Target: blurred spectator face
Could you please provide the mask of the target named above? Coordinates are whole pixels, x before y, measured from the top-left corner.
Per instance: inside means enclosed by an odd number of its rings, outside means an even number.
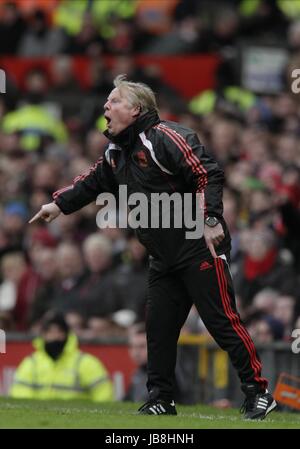
[[[12,153],[17,150],[19,150],[19,138],[17,134],[16,133],[13,133],[9,134],[4,134],[0,137],[2,137],[1,142],[1,151],[9,156],[11,152]]]
[[[84,257],[86,262],[89,269],[92,273],[100,273],[110,267],[112,260],[112,249],[110,241],[102,235],[98,234],[93,234],[85,240],[83,247]]]
[[[250,235],[246,249],[247,254],[255,261],[260,261],[264,259],[268,252],[273,246],[273,235],[269,232],[260,232],[253,230]]]
[[[27,266],[24,257],[22,253],[11,253],[13,254],[8,254],[2,257],[1,264],[1,270],[3,279],[8,280],[17,284],[20,280],[25,271]]]
[[[260,165],[264,162],[268,161],[270,158],[270,153],[268,145],[265,142],[256,140],[252,143],[251,149],[247,151],[247,159],[253,164],[260,164]]]
[[[247,161],[241,161],[236,164],[227,171],[228,174],[230,173],[230,176],[228,175],[227,178],[229,186],[239,191],[243,190],[243,187],[245,182],[245,178],[251,175],[251,166],[249,162]]]
[[[294,315],[295,299],[294,297],[288,296],[280,296],[277,300],[275,305],[274,316],[276,318],[280,321],[286,326],[290,325],[292,323]]]
[[[95,338],[109,335],[113,330],[114,326],[110,320],[103,318],[97,317],[93,317],[88,320],[88,324],[87,326],[88,330],[86,334],[89,338]]]
[[[92,130],[88,133],[87,138],[87,147],[86,149],[89,156],[93,161],[97,160],[103,153],[106,145],[108,141],[106,137],[103,134],[96,130]]]
[[[78,336],[82,333],[84,326],[83,318],[82,315],[81,315],[75,311],[70,311],[66,313],[65,318],[66,321],[70,329]]]
[[[15,202],[16,203],[11,203],[5,207],[4,211],[3,220],[3,228],[6,233],[10,235],[18,234],[22,232],[24,228],[28,215],[27,210],[23,204]]]
[[[253,190],[255,191],[251,192],[250,198],[250,202],[249,206],[250,208],[250,212],[254,213],[266,211],[270,208],[271,200],[270,194],[268,192],[261,190]]]
[[[59,56],[53,59],[52,72],[52,78],[54,85],[59,86],[66,84],[70,81],[74,79],[73,74],[72,65],[72,61],[70,57],[65,55],[61,56]]]
[[[20,148],[11,151],[8,155],[8,159],[6,161],[6,172],[12,174],[14,179],[10,179],[10,184],[14,184],[17,185],[19,181],[30,178],[31,165],[32,165],[30,157],[31,155],[27,153]]]
[[[63,243],[58,247],[56,255],[58,271],[62,279],[65,279],[79,276],[82,273],[83,267],[81,254],[77,246],[71,244]]]
[[[269,343],[273,341],[273,337],[272,330],[270,326],[267,321],[263,320],[258,320],[254,326],[254,330],[253,337],[254,338],[256,342],[264,344]]]
[[[50,202],[51,200],[48,194],[42,190],[38,189],[36,189],[32,194],[30,197],[30,209],[33,211],[38,211],[41,207],[41,206]]]
[[[33,188],[52,192],[55,190],[58,183],[58,175],[56,167],[53,163],[44,161],[37,164],[34,170],[33,175],[32,184],[33,182]]]
[[[140,112],[140,108],[137,106],[132,106],[128,99],[128,92],[126,92],[126,89],[114,88],[110,94],[104,106],[105,114],[104,113],[107,123],[107,127],[109,132],[113,135],[117,135],[135,121]]]
[[[37,265],[36,266],[36,270],[43,280],[49,281],[54,279],[57,273],[57,268],[56,249],[45,248],[40,248],[36,258]]]
[[[72,158],[80,157],[83,153],[83,149],[82,144],[78,138],[78,135],[70,133],[69,135],[69,139],[66,145],[66,150],[68,157],[69,160],[72,160]]]
[[[109,267],[111,263],[111,255],[101,250],[103,249],[99,247],[97,248],[90,248],[85,251],[85,256],[86,262],[90,270],[95,273],[98,273],[103,271]]]
[[[234,123],[223,121],[218,121],[213,127],[211,137],[211,142],[212,148],[216,154],[216,155],[220,157],[229,155],[236,143],[237,135],[237,127]]]
[[[259,171],[259,178],[265,185],[265,186],[271,190],[274,190],[281,182],[282,171],[282,167],[277,162],[271,161],[267,161],[269,162],[264,163]]]
[[[257,142],[262,142],[266,144],[269,140],[269,134],[265,130],[254,127],[249,127],[244,129],[240,137],[240,143],[242,152],[246,153],[250,153],[251,151],[252,146]]]
[[[144,366],[147,362],[147,341],[146,334],[144,333],[133,333],[133,334],[129,336],[129,353],[134,362],[139,366]]]
[[[178,24],[180,38],[189,43],[192,43],[198,39],[199,33],[200,24],[198,18],[198,17],[189,16],[185,18]]]
[[[270,290],[262,290],[262,291],[256,294],[253,299],[253,307],[255,311],[259,311],[264,312],[271,315],[273,314],[277,298],[278,298],[278,293],[274,291]]]
[[[53,251],[57,244],[56,239],[50,233],[47,228],[38,227],[33,229],[30,235],[28,235],[27,246],[31,263],[38,272],[40,268],[40,258],[43,253],[44,248],[46,251],[49,247],[50,253]],[[54,253],[53,255],[54,259],[55,257]]]
[[[279,95],[279,96],[275,102],[274,107],[274,111],[275,115],[284,119],[286,119],[289,115],[293,115],[297,113],[297,105],[295,101],[291,95],[286,93]]]
[[[277,149],[277,156],[282,162],[287,163],[294,163],[299,155],[300,153],[300,149],[299,144],[296,138],[293,136],[285,134],[280,137],[278,142]]]
[[[217,18],[214,25],[214,30],[217,36],[221,37],[222,38],[227,38],[235,34],[238,28],[239,23],[237,13],[236,15],[235,11],[231,10],[226,11],[224,10]]]
[[[47,79],[45,73],[44,73],[40,70],[32,70],[27,76],[26,78],[25,87],[26,90],[29,95],[29,99],[35,100],[39,99],[43,99],[42,98],[47,89]]]

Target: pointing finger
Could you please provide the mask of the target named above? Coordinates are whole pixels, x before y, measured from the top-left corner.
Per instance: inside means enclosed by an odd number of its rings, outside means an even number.
[[[42,213],[41,209],[36,215],[35,213],[35,216],[30,219],[29,224],[30,224],[37,220],[41,217]]]

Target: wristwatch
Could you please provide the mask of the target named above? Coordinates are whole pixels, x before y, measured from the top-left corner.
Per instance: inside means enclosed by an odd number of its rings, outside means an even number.
[[[209,217],[205,218],[205,224],[210,227],[215,227],[219,222],[218,218],[214,217]]]

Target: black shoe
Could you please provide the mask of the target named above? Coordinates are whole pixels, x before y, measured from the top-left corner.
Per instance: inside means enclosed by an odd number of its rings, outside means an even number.
[[[263,393],[259,391],[257,386],[252,384],[242,384],[242,390],[246,395],[245,400],[241,408],[241,413],[244,413],[244,418],[247,419],[258,420],[262,420],[273,410],[277,407],[277,404],[273,397],[267,390]]]
[[[151,400],[147,402],[142,406],[138,409],[139,414],[146,415],[177,415],[177,412],[175,407],[175,403],[174,401],[170,402],[167,402],[163,400],[159,399],[154,399],[156,400]]]

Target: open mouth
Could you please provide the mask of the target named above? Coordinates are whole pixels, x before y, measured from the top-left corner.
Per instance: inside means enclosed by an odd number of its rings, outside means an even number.
[[[107,125],[108,127],[111,121],[111,118],[107,116],[105,116],[106,121],[107,123]]]

